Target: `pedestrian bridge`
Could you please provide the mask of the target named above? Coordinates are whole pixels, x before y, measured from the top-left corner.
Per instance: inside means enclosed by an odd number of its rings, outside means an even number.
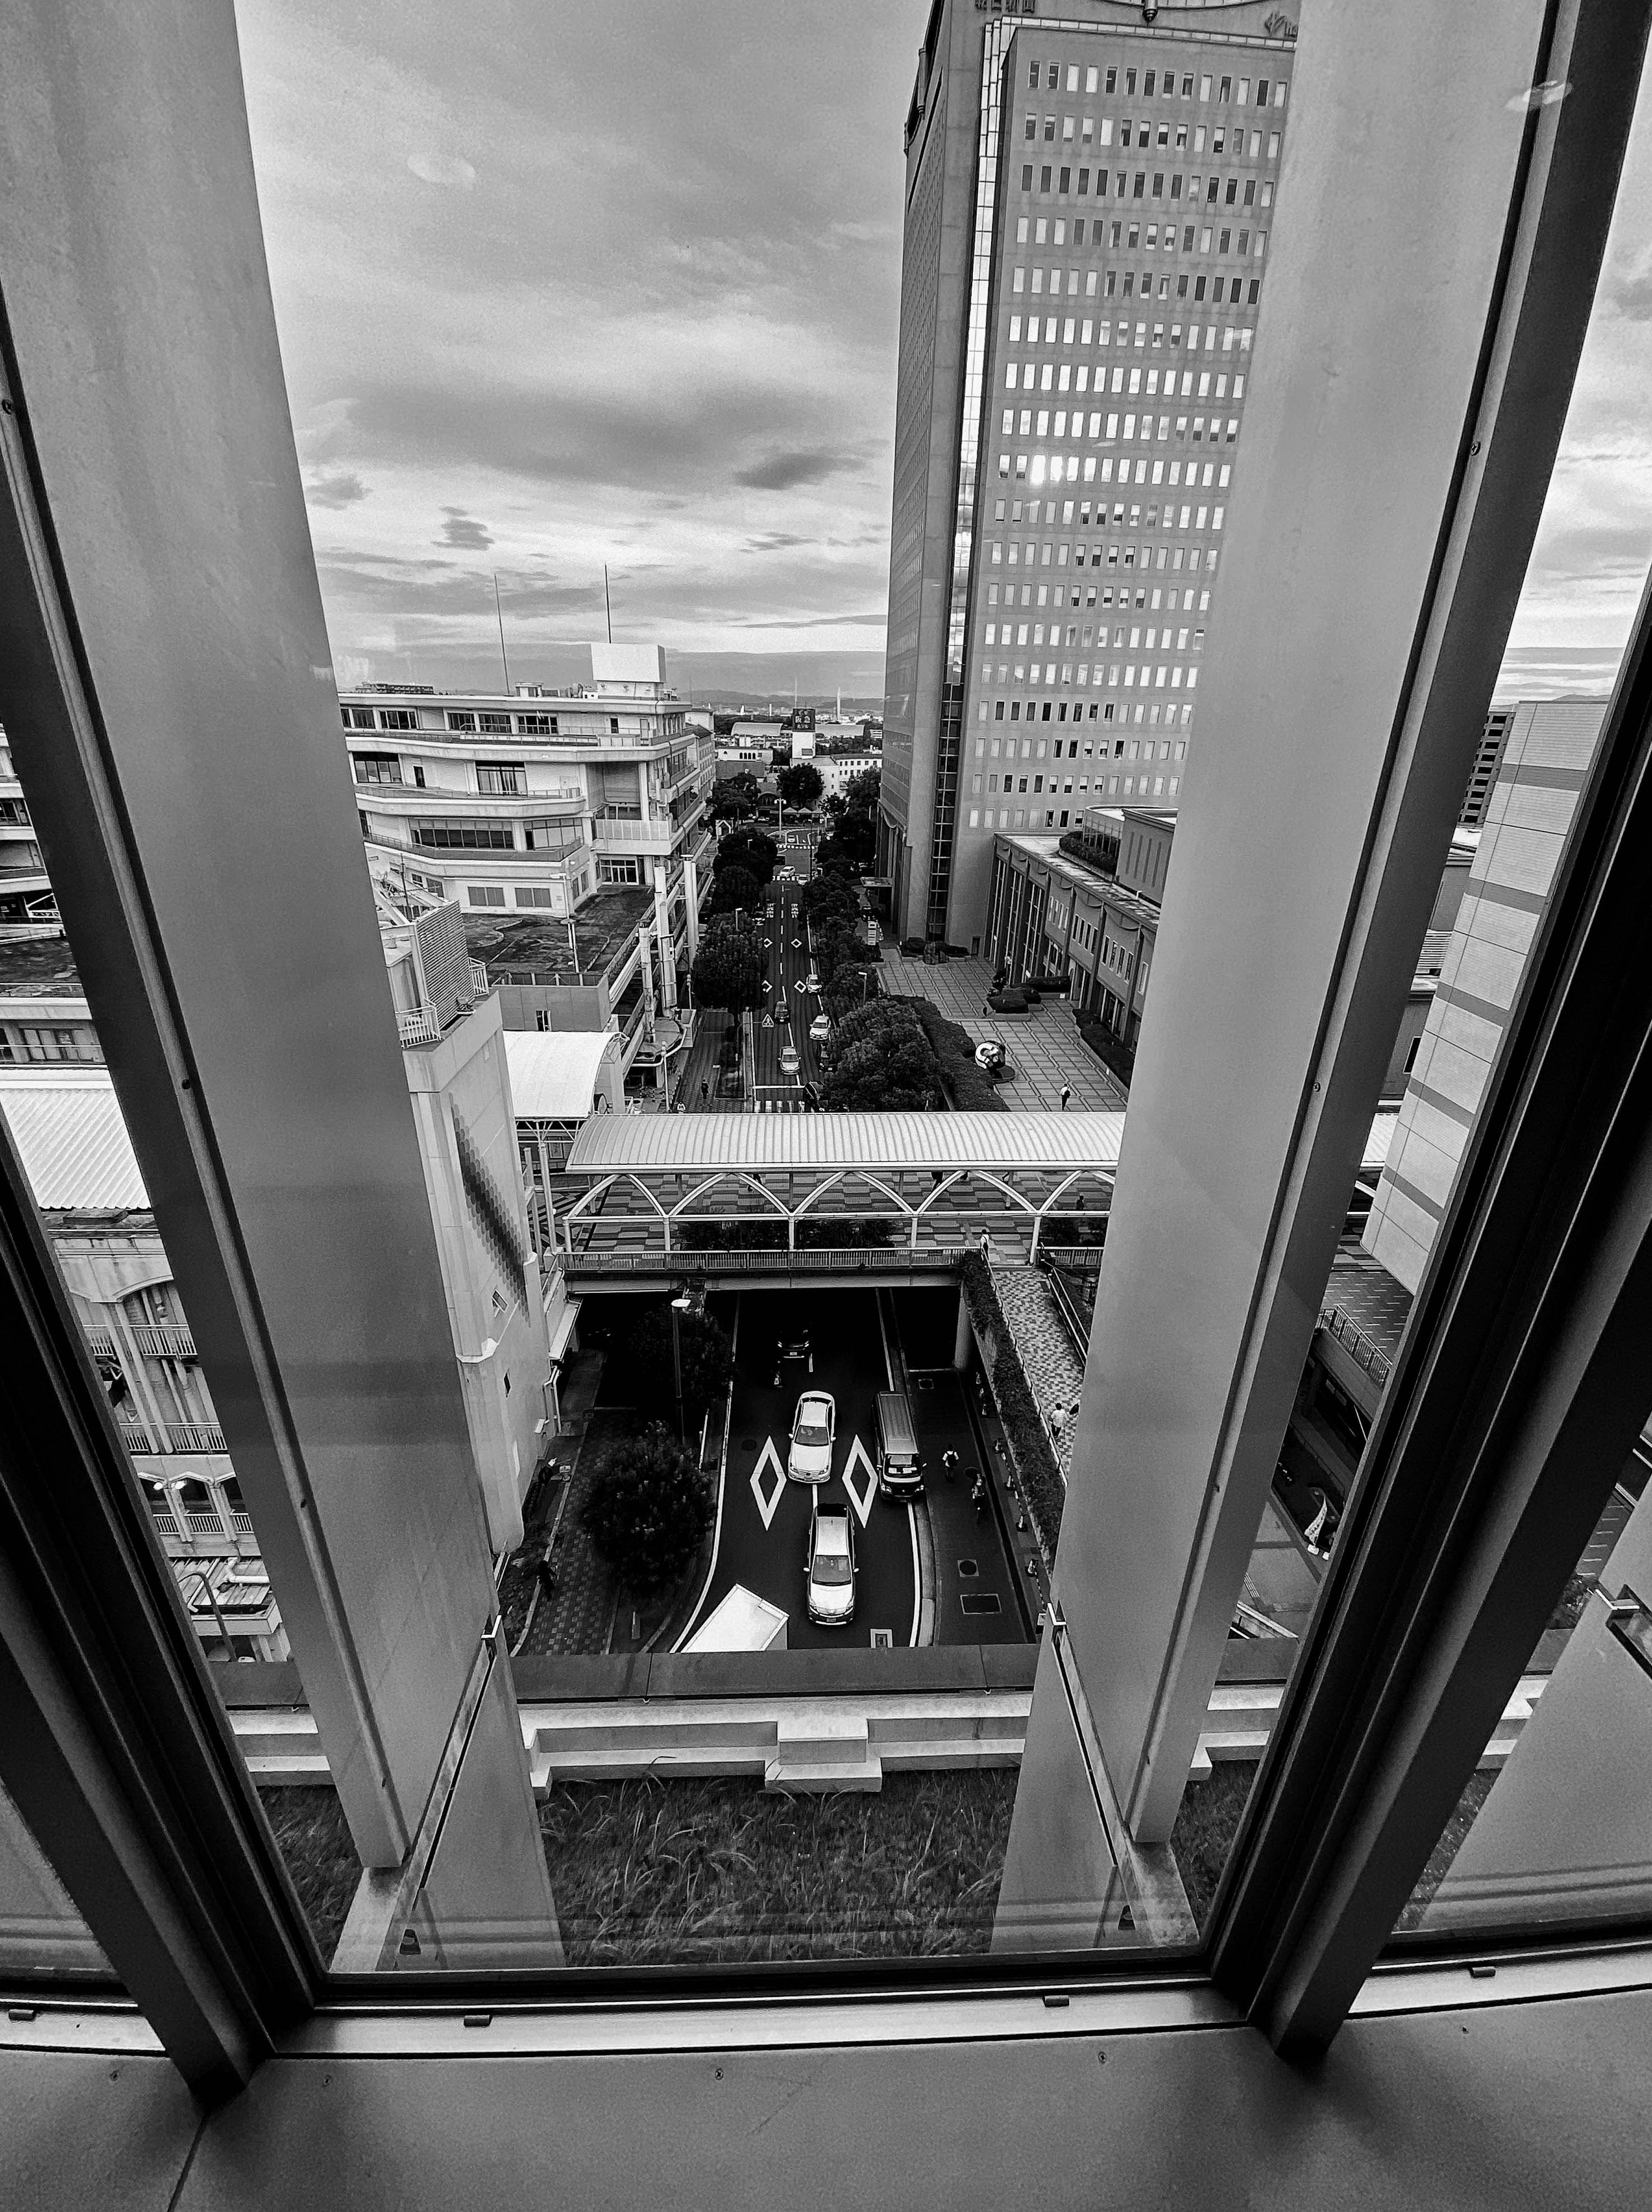
[[[1025,1263],[1038,1254],[1097,1264],[1124,1127],[1121,1113],[981,1113],[702,1114],[593,1117],[574,1139],[556,1191],[556,1237],[571,1278],[706,1274],[921,1274],[951,1268],[965,1252],[984,1250],[996,1264]]]
[[[604,1279],[660,1282],[671,1277],[931,1279],[951,1272],[972,1250],[1000,1265],[1028,1264],[1039,1257],[1078,1268],[1099,1267],[1126,1118],[1121,1113],[967,1113],[595,1115],[577,1133],[561,1175],[550,1177],[555,1240],[569,1277],[593,1289]],[[1396,1115],[1387,1109],[1376,1116],[1359,1172],[1363,1180],[1380,1173]]]

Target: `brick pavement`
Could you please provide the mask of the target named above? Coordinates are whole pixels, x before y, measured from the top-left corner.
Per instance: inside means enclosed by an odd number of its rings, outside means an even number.
[[[1072,1413],[1082,1385],[1083,1367],[1042,1271],[1029,1267],[993,1267],[993,1282],[1020,1363],[1052,1437],[1062,1477],[1067,1477],[1072,1443]],[[1052,1417],[1060,1412],[1064,1417],[1059,1435],[1052,1427]]]
[[[984,959],[955,959],[933,966],[902,957],[890,939],[883,946],[884,989],[887,994],[928,998],[947,1018],[959,1023],[978,1042],[991,1040],[1003,1044],[1014,1078],[1005,1082],[1001,1096],[1012,1111],[1059,1110],[1062,1085],[1070,1086],[1072,1110],[1123,1111],[1127,1102],[1124,1088],[1084,1043],[1066,1001],[1048,997],[1022,1017],[996,1018],[984,1009],[992,978],[991,964]]]

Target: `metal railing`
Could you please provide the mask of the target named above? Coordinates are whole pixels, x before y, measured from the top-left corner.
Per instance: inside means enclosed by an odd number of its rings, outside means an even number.
[[[133,1341],[140,1352],[146,1357],[193,1360],[197,1355],[195,1343],[189,1328],[173,1326],[156,1327],[143,1326],[132,1328]]]
[[[122,1421],[118,1425],[122,1440],[129,1452],[152,1453],[161,1448],[153,1441],[147,1427],[136,1422]]]
[[[915,1251],[903,1246],[896,1248],[834,1248],[823,1249],[739,1249],[726,1251],[621,1252],[562,1256],[564,1270],[570,1277],[584,1274],[675,1274],[873,1270],[896,1272],[955,1270],[963,1254],[957,1249],[921,1248]]]
[[[1392,1363],[1388,1354],[1339,1308],[1333,1305],[1322,1310],[1319,1323],[1341,1344],[1351,1358],[1380,1385],[1385,1384],[1390,1374]]]
[[[1038,1256],[1057,1267],[1081,1272],[1099,1270],[1103,1257],[1102,1244],[1060,1245],[1040,1242]]]
[[[119,1358],[112,1336],[106,1332],[92,1330],[87,1333],[87,1340],[89,1352],[94,1358],[114,1359]]]
[[[223,1541],[228,1534],[216,1512],[185,1510],[184,1518],[186,1529],[191,1538],[202,1538],[212,1541]]]
[[[422,1007],[411,1012],[398,1012],[398,1042],[404,1047],[439,1042],[441,1035],[440,1025],[433,1009]]]
[[[223,1453],[227,1449],[222,1430],[215,1424],[196,1423],[167,1423],[166,1429],[168,1449],[177,1452],[197,1452]]]

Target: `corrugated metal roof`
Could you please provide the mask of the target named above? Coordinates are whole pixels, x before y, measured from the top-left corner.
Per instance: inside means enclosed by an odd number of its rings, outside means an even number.
[[[573,1144],[566,1166],[571,1174],[720,1168],[822,1170],[926,1167],[1041,1168],[1117,1167],[1125,1119],[1123,1113],[819,1113],[796,1115],[701,1114],[598,1116],[587,1122]],[[1397,1115],[1388,1109],[1376,1115],[1365,1148],[1364,1164],[1381,1166]]]
[[[592,1112],[596,1074],[605,1054],[617,1048],[614,1033],[607,1031],[536,1032],[507,1030],[503,1032],[513,1111],[519,1119],[581,1121]]]
[[[713,1168],[832,1170],[848,1168],[1115,1167],[1125,1116],[1116,1113],[820,1113],[799,1115],[701,1114],[598,1116],[587,1123],[575,1139],[567,1164],[569,1173]]]
[[[20,1067],[0,1070],[0,1103],[38,1205],[43,1211],[112,1212],[148,1209],[149,1201],[107,1072],[99,1068]]]

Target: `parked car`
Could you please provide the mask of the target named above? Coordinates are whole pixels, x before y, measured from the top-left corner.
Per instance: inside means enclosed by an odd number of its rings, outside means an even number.
[[[829,1018],[823,1012],[817,1015],[810,1025],[809,1035],[811,1042],[817,1044],[829,1041],[831,1028]]]
[[[800,1070],[800,1056],[797,1047],[790,1042],[781,1047],[780,1056],[780,1068],[783,1077],[791,1078],[798,1076]]]
[[[847,1508],[822,1509],[817,1500],[811,1522],[806,1556],[807,1608],[811,1621],[823,1626],[845,1626],[852,1620],[854,1607],[855,1561],[852,1517]]]
[[[822,1484],[830,1480],[835,1421],[835,1401],[830,1393],[810,1391],[802,1395],[798,1402],[792,1431],[787,1470],[789,1479],[812,1484]]]
[[[1004,1045],[995,1041],[988,1040],[981,1042],[976,1046],[974,1056],[975,1063],[979,1067],[990,1072],[1002,1067],[1006,1060]]]

